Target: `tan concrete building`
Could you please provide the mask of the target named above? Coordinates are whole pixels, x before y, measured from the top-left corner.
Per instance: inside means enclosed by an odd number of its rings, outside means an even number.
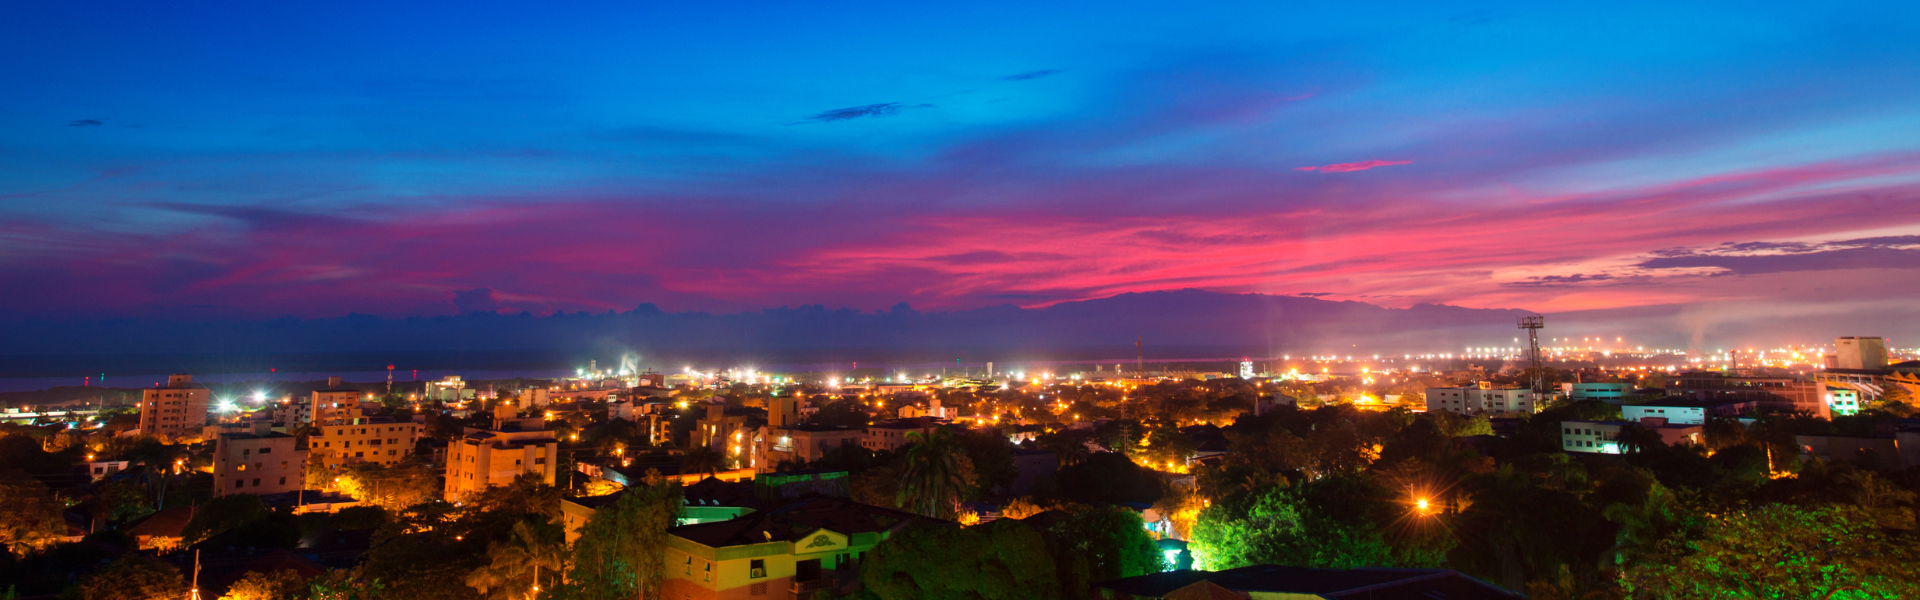
[[[752,432],[751,456],[748,466],[759,473],[774,473],[781,463],[803,463],[819,460],[829,451],[844,445],[860,445],[867,433],[863,430],[836,426],[803,424],[798,422],[798,401],[793,398],[775,398],[770,401],[769,426]]]
[[[182,374],[169,375],[166,386],[143,390],[138,431],[141,435],[164,435],[172,437],[199,434],[206,423],[210,392],[207,388],[192,384],[192,375]]]
[[[876,451],[897,451],[910,444],[908,433],[918,433],[924,436],[930,434],[933,429],[941,426],[929,417],[919,417],[875,423],[867,427],[861,443],[863,447]]]
[[[297,438],[286,434],[267,431],[265,427],[256,427],[252,433],[222,433],[216,437],[213,466],[215,495],[239,494],[243,493],[263,495],[299,490],[303,485],[308,453],[297,445]]]
[[[731,458],[743,456],[747,453],[745,449],[746,414],[727,414],[726,406],[722,403],[712,403],[707,405],[706,417],[697,421],[695,427],[690,433],[689,447],[708,447]]]
[[[449,501],[456,501],[495,485],[505,485],[524,473],[539,473],[546,484],[555,484],[558,465],[558,441],[553,432],[544,429],[545,421],[540,418],[498,419],[492,429],[465,428],[465,436],[448,444],[445,497]]]
[[[369,394],[362,390],[346,387],[341,377],[333,376],[328,378],[328,385],[326,389],[312,391],[311,403],[311,418],[313,423],[322,423],[333,419],[345,417],[345,411],[349,409],[362,409],[361,402]]]
[[[398,421],[388,418],[367,418],[358,407],[333,411],[331,418],[315,422],[315,432],[309,439],[309,453],[321,456],[320,460],[327,468],[337,468],[348,463],[371,462],[386,466],[403,460],[412,453],[423,425],[409,421]]]

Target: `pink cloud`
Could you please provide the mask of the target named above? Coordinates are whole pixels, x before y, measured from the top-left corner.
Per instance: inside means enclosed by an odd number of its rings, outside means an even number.
[[[1367,160],[1358,162],[1333,164],[1320,166],[1299,167],[1295,170],[1326,173],[1335,173],[1361,171],[1379,167],[1408,164],[1412,161]]]

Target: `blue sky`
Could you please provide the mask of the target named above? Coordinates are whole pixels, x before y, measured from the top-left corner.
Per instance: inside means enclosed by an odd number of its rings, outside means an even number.
[[[0,297],[0,310],[24,316],[446,314],[457,294],[483,290],[506,310],[598,310],[654,302],[670,309],[731,310],[806,303],[873,309],[904,301],[931,308],[1045,303],[1159,289],[1313,293],[1398,306],[1420,302],[1569,311],[1665,306],[1754,311],[1870,310],[1912,297],[1920,240],[1920,33],[1912,3],[1609,5],[974,3],[955,5],[330,3],[37,3],[0,6],[0,73],[11,92],[0,96],[0,276],[26,291]]]

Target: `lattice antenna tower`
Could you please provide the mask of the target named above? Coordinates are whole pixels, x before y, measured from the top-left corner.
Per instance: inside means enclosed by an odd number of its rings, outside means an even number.
[[[1545,392],[1544,375],[1544,365],[1538,339],[1538,333],[1544,326],[1544,317],[1535,315],[1521,317],[1518,322],[1518,328],[1526,330],[1528,338],[1527,358],[1529,362],[1532,391],[1537,395]]]

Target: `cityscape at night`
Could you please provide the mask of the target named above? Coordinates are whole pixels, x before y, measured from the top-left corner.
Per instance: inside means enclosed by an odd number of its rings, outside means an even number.
[[[1920,38],[1920,3],[1615,5],[1175,3],[881,5],[570,3],[26,3],[0,7],[0,218],[0,600],[579,600],[1920,599]]]

